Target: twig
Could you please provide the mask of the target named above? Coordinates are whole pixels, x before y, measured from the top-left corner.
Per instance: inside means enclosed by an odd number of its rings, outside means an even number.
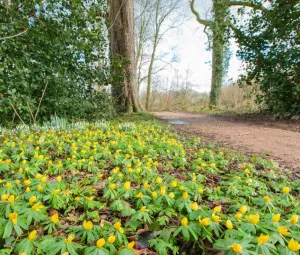
[[[34,119],[34,123],[36,123],[36,121],[39,111],[41,103],[46,91],[48,85],[48,81],[46,81],[46,84],[41,97],[39,103],[36,113]]]
[[[28,30],[28,28],[25,29],[25,30],[17,34],[10,36],[8,36],[0,38],[0,40],[9,39],[23,34],[27,32]]]
[[[30,107],[28,103],[28,101],[26,101],[27,105],[28,108],[32,119],[34,122],[34,126],[36,124],[34,120],[34,117]]]
[[[11,98],[8,98],[11,106],[12,106],[13,109],[15,113],[19,118],[24,125],[26,125],[22,118],[20,116],[15,108],[12,103],[10,99]]]

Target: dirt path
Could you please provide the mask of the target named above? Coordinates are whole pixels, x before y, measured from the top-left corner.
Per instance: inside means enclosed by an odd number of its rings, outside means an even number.
[[[280,127],[269,126],[265,123],[262,125],[250,123],[246,121],[236,121],[232,119],[225,120],[214,116],[196,114],[165,112],[157,112],[153,114],[171,124],[175,124],[178,129],[200,137],[202,136],[212,142],[219,142],[224,145],[232,147],[236,149],[243,149],[250,153],[267,155],[287,167],[299,171],[300,169],[300,132],[296,132],[299,130],[287,130]]]

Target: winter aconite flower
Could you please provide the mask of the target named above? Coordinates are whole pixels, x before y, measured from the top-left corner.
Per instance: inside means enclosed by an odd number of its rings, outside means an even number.
[[[284,235],[290,235],[291,234],[288,230],[286,226],[282,226],[278,228],[277,231],[279,234]]]
[[[37,198],[35,197],[37,196],[31,196],[29,200],[29,204],[30,202],[31,204],[35,202]]]
[[[187,200],[188,198],[188,193],[186,192],[184,192],[182,196],[182,199]]]
[[[64,244],[68,244],[73,243],[71,242],[75,239],[75,235],[73,234],[71,234],[67,237],[69,238],[66,238],[64,242],[66,243]]]
[[[292,215],[290,221],[290,223],[294,225],[297,224],[299,218],[298,215]]]
[[[30,240],[34,240],[35,239],[37,235],[37,231],[35,230],[34,230],[30,232],[28,238]]]
[[[296,252],[299,250],[300,250],[300,244],[292,238],[289,242],[288,245],[288,247],[291,251]]]
[[[239,244],[234,244],[230,246],[227,247],[230,248],[236,253],[241,253],[243,251],[243,247]]]
[[[1,195],[1,200],[5,201],[6,200],[8,199],[9,195],[8,194],[5,194]]]
[[[269,239],[269,235],[265,235],[261,234],[257,239],[258,239],[258,245],[260,246],[266,243]]]
[[[133,241],[129,243],[128,242],[127,249],[131,250],[132,248],[133,250],[133,248],[135,244],[135,242]]]
[[[284,194],[289,194],[290,190],[290,188],[286,186],[285,187],[284,186],[282,190]]]
[[[214,207],[213,210],[216,214],[217,212],[220,213],[221,213],[222,207],[221,205]]]
[[[228,220],[227,219],[226,224],[227,229],[231,230],[232,228],[233,230],[233,225],[231,221],[232,220]]]
[[[211,223],[210,219],[208,217],[201,219],[199,215],[198,219],[200,224],[205,227],[210,225]]]
[[[174,199],[175,196],[173,192],[170,192],[168,195],[170,199]]]
[[[188,220],[185,216],[183,219],[182,217],[181,224],[181,225],[185,227],[186,226],[188,225]]]
[[[280,218],[280,214],[275,214],[274,216],[273,214],[272,221],[275,223],[279,222]]]
[[[15,196],[14,195],[10,195],[7,200],[9,204],[13,204],[15,201]]]
[[[198,206],[197,202],[194,202],[190,204],[190,206],[191,210],[196,211],[198,210]]]
[[[96,243],[97,248],[101,248],[102,247],[105,245],[105,239],[103,238],[99,239],[98,239]]]
[[[115,242],[116,238],[116,236],[115,235],[111,235],[109,236],[107,241],[109,242],[107,243],[113,244]]]
[[[272,199],[267,196],[264,196],[263,198],[266,203],[271,203],[272,201]]]
[[[93,223],[90,221],[86,221],[86,219],[83,223],[83,225],[84,229],[89,230],[91,230],[93,227]]]
[[[246,205],[242,205],[239,210],[239,211],[241,214],[245,214],[247,211],[247,206]]]
[[[52,215],[50,219],[50,220],[53,224],[57,224],[59,222],[59,218],[57,213],[56,213]]]
[[[212,214],[212,220],[215,222],[221,222],[222,221],[220,217],[214,214]]]
[[[143,214],[146,210],[146,206],[142,206],[140,210],[141,210],[141,211]]]
[[[15,226],[17,223],[17,219],[18,213],[14,212],[12,214],[11,212],[8,216],[9,218],[13,223]]]
[[[259,214],[254,214],[256,215],[253,214],[251,214],[247,216],[246,219],[251,223],[255,225],[259,222],[260,218]]]
[[[124,186],[125,190],[129,191],[131,187],[131,183],[132,182],[128,181],[124,183]]]

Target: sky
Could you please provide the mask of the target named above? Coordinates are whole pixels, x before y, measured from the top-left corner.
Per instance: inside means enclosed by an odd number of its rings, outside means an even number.
[[[204,27],[196,21],[195,17],[189,9],[188,0],[182,0],[186,2],[186,12],[187,18],[180,29],[169,33],[166,40],[159,47],[159,52],[172,51],[170,58],[171,59],[176,55],[176,63],[172,62],[172,66],[176,68],[184,77],[186,69],[189,69],[191,74],[191,80],[195,85],[194,89],[200,92],[210,92],[211,72],[211,66],[210,64],[212,52],[207,50],[207,36],[203,31]],[[231,44],[232,57],[231,57],[227,80],[231,80],[235,81],[241,73],[241,61],[237,60],[236,53],[238,47],[232,39]],[[205,13],[209,5],[209,0],[206,5],[202,2],[200,6],[196,6],[200,13]],[[164,72],[161,76],[169,76],[171,72]]]

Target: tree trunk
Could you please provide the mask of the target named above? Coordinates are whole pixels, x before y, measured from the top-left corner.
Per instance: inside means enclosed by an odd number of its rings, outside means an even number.
[[[229,7],[225,0],[213,0],[213,6],[214,22],[211,28],[213,33],[212,58],[212,75],[211,84],[210,101],[210,105],[215,106],[219,104],[220,97],[224,70],[223,61],[224,63],[224,54],[225,36],[226,26],[225,19],[229,11]]]
[[[108,0],[109,13],[112,24],[109,26],[110,32],[111,53],[112,63],[115,59],[120,58],[129,62],[124,68],[124,72],[126,76],[124,80],[121,84],[113,84],[113,95],[121,111],[130,112],[141,112],[143,109],[138,99],[138,93],[136,85],[136,65],[134,55],[135,50],[134,29],[134,17],[133,0]]]

